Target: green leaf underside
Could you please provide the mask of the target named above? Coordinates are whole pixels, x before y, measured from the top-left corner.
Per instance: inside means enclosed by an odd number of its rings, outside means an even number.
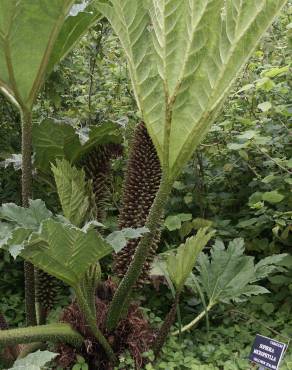
[[[242,0],[143,0],[138,2],[134,0],[110,0],[106,3],[98,2],[98,8],[110,21],[121,42],[127,57],[134,93],[148,130],[165,168],[169,168],[169,176],[175,178],[179,173],[181,168],[204,137],[226,98],[235,79],[255,48],[260,38],[271,23],[274,17],[287,0],[260,0],[256,1]],[[167,113],[172,115],[170,130],[166,118]],[[171,112],[166,111],[166,100],[170,104]]]
[[[185,243],[178,248],[176,254],[170,254],[167,261],[167,270],[169,274],[171,280],[175,285],[177,290],[181,290],[194,267],[197,258],[199,254],[214,234],[213,230],[212,232],[207,233],[208,228],[201,228],[195,236],[188,238]]]
[[[64,224],[51,219],[43,222],[41,232],[32,234],[25,249],[22,253],[22,257],[28,260],[39,268],[74,287],[78,284],[85,275],[89,268],[106,255],[112,252],[111,246],[105,242],[102,238],[96,231],[91,229],[87,233],[68,224]]]
[[[198,263],[197,267],[199,272],[198,280],[206,293],[211,304],[215,304],[221,301],[226,302],[231,300],[238,301],[244,301],[248,296],[268,293],[268,290],[260,286],[253,284],[259,280],[263,279],[276,270],[276,265],[284,259],[285,255],[279,255],[271,256],[261,261],[255,265],[253,257],[244,255],[244,244],[243,239],[235,239],[231,241],[226,249],[221,241],[217,240],[214,246],[211,250],[211,259],[207,254],[201,253],[198,258]]]
[[[70,0],[44,0],[40,1],[30,0],[1,0],[0,5],[0,87],[6,91],[6,93],[13,96],[20,106],[30,109],[42,84],[44,76],[51,52],[55,41],[71,6],[74,1]]]

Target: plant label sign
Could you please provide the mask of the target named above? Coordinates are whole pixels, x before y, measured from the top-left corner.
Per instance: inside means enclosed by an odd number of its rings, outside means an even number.
[[[257,334],[254,342],[252,348],[249,358],[249,360],[255,363],[260,365],[264,368],[274,370],[278,370],[286,348],[286,344],[269,338],[261,335]]]

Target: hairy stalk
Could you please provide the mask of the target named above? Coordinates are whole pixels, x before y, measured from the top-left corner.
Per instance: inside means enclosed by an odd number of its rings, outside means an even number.
[[[182,326],[181,333],[191,329],[194,326],[202,319],[204,318],[207,313],[208,312],[213,308],[214,304],[210,304],[205,308],[207,309],[203,311],[198,315],[196,316],[194,320],[193,320],[188,324],[183,327]],[[175,336],[179,334],[179,331],[175,331],[175,332],[171,334]]]
[[[112,363],[116,363],[117,359],[109,343],[100,330],[97,325],[96,314],[92,309],[91,304],[89,304],[83,294],[83,293],[80,288],[74,288],[75,291],[78,304],[83,313],[92,333],[98,341],[104,350],[109,359]]]
[[[129,296],[141,273],[144,264],[154,240],[156,236],[156,231],[160,224],[166,202],[171,189],[171,183],[163,176],[160,187],[150,211],[146,224],[146,227],[150,230],[141,239],[138,245],[131,263],[127,272],[116,291],[112,301],[110,305],[106,323],[109,330],[113,330],[116,326],[124,310],[124,308]]]
[[[31,327],[22,328],[0,331],[0,347],[25,343],[48,342],[58,343],[59,342],[63,342],[71,344],[75,346],[81,346],[83,342],[83,337],[79,333],[72,329],[70,325],[66,324],[49,324],[51,325],[46,325]]]
[[[22,207],[29,207],[29,200],[32,196],[32,162],[31,158],[32,152],[32,112],[23,107],[22,112]],[[37,323],[35,304],[35,285],[34,266],[28,262],[24,262],[25,290],[25,303],[26,317],[27,325],[36,325]]]
[[[179,302],[180,296],[180,292],[177,292],[173,303],[170,310],[167,315],[159,331],[155,341],[153,347],[155,358],[157,358],[167,338],[171,328],[175,320],[176,316],[177,309]]]

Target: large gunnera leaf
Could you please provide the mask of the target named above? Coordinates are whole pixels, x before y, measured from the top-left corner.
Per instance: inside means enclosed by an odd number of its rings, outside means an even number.
[[[42,85],[47,69],[51,70],[72,48],[89,26],[99,18],[98,13],[90,8],[90,12],[77,14],[74,18],[70,16],[70,10],[75,1],[71,0],[0,0],[0,90],[22,109],[30,110]]]
[[[172,179],[178,175],[181,168],[204,137],[219,111],[235,79],[255,48],[259,40],[287,0],[139,0],[110,0],[98,2],[98,9],[109,19],[123,46],[128,62],[133,88],[138,105],[151,137],[156,147],[165,172]]]
[[[29,261],[42,270],[74,287],[83,279],[90,267],[99,261],[103,257],[112,252],[111,246],[93,229],[85,230],[79,229],[69,224],[66,224],[50,219],[43,222],[42,227],[39,233],[34,233],[29,240],[26,247],[21,253],[22,257]]]

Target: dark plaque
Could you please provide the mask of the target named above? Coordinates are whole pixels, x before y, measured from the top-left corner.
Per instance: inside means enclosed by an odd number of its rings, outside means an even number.
[[[286,344],[283,343],[258,334],[257,334],[254,342],[252,348],[249,358],[249,360],[255,363],[260,365],[264,368],[274,370],[278,370],[286,348]]]

